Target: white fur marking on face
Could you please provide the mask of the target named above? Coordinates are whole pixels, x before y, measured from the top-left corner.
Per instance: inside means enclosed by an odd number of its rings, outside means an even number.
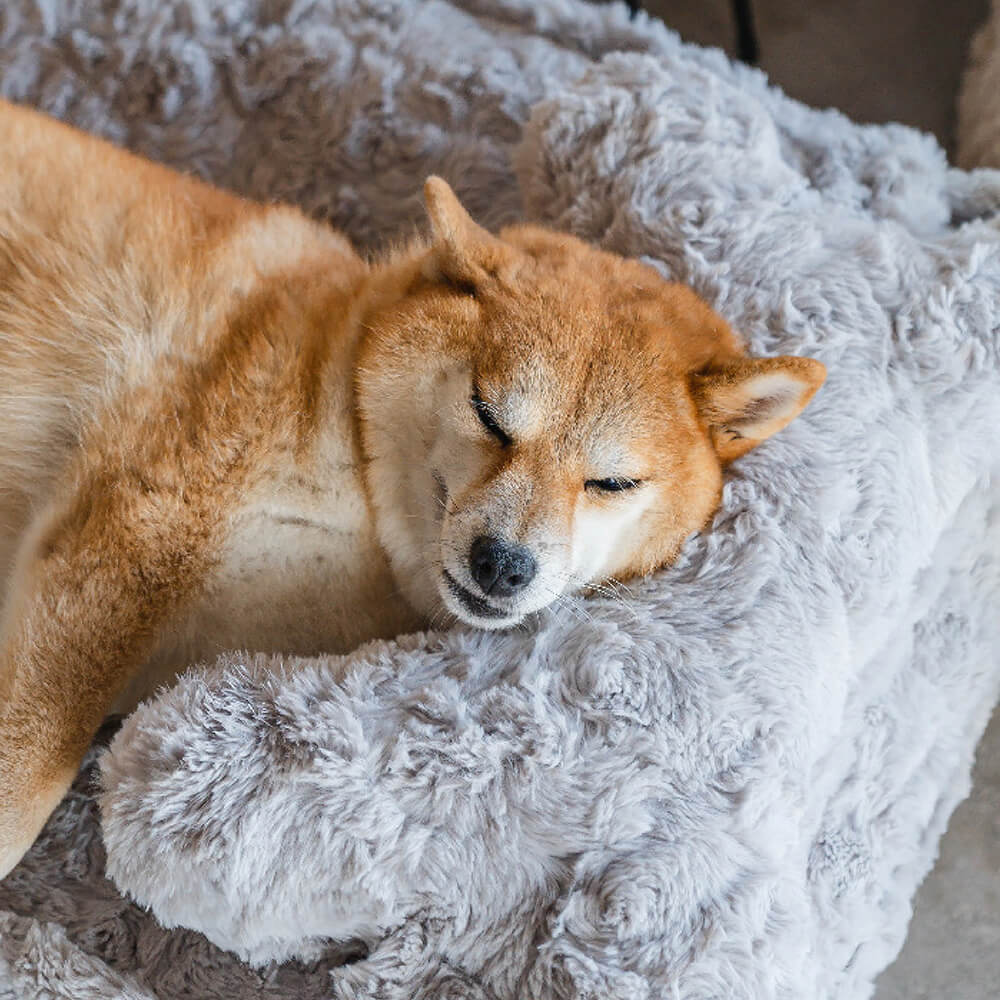
[[[582,494],[576,508],[572,544],[572,571],[576,579],[590,583],[597,582],[612,574],[615,567],[622,563],[622,548],[628,538],[632,536],[643,514],[653,501],[653,491],[639,486],[636,490],[614,496],[608,503],[597,506]]]
[[[629,478],[642,481],[642,468],[640,462],[629,453],[618,441],[597,438],[591,445],[588,452],[588,460],[593,472],[587,478],[598,480],[609,478]]]
[[[527,439],[542,433],[544,428],[543,421],[546,414],[545,408],[538,403],[534,395],[517,387],[508,387],[502,390],[490,385],[478,385],[477,388],[481,397],[490,407],[493,415],[500,426],[512,440]]]

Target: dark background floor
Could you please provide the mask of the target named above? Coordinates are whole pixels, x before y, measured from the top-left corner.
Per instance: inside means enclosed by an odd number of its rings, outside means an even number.
[[[989,0],[750,0],[759,46],[759,66],[790,95],[818,107],[835,106],[857,120],[868,122],[898,121],[934,132],[947,148],[953,148],[955,98],[970,36],[987,15]],[[678,31],[686,40],[723,48],[732,55],[737,55],[737,31],[731,0],[645,0],[640,6]]]

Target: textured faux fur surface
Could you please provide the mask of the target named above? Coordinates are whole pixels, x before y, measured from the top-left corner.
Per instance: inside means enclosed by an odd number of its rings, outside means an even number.
[[[368,244],[416,219],[421,177],[439,171],[492,226],[524,213],[651,262],[693,285],[747,336],[754,353],[807,353],[827,362],[831,378],[804,418],[734,467],[713,529],[690,542],[678,566],[636,587],[625,600],[589,600],[505,636],[457,631],[368,646],[348,658],[299,664],[225,657],[129,718],[103,763],[105,837],[111,877],[166,921],[184,923],[252,959],[305,957],[256,972],[193,931],[167,930],[103,879],[104,858],[86,773],[34,849],[0,889],[0,997],[107,997],[634,998],[862,998],[902,942],[912,895],[953,807],[967,791],[971,755],[1000,683],[1000,499],[989,478],[1000,464],[1000,227],[1000,174],[951,172],[934,141],[898,127],[866,128],[797,105],[719,55],[683,47],[658,25],[574,2],[227,4],[106,2],[100,10],[16,0],[0,19],[2,91],[254,195],[292,198]],[[364,937],[369,957],[338,965],[358,948],[325,946],[328,935]]]

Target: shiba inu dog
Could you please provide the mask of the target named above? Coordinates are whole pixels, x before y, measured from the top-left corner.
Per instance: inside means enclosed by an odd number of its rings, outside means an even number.
[[[727,323],[693,293],[640,263],[598,251],[569,236],[522,224],[492,235],[473,222],[444,181],[431,177],[424,188],[432,235],[371,263],[362,260],[343,237],[289,207],[251,203],[145,161],[26,109],[0,104],[0,840],[0,876],[17,863],[66,789],[95,730],[109,710],[121,710],[180,667],[229,647],[302,653],[346,650],[366,640],[453,619],[482,628],[508,627],[567,593],[668,565],[687,536],[704,526],[719,503],[723,467],[793,420],[824,380],[823,366],[805,358],[748,359]]]

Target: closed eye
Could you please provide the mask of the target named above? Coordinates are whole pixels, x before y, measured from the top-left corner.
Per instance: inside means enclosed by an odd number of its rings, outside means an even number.
[[[507,447],[512,443],[512,439],[503,429],[496,420],[489,405],[479,396],[478,392],[474,392],[470,400],[471,404],[483,426],[498,440],[502,447]]]
[[[628,477],[615,477],[604,479],[594,479],[585,481],[585,489],[609,493],[620,492],[635,489],[642,485],[642,481]]]

